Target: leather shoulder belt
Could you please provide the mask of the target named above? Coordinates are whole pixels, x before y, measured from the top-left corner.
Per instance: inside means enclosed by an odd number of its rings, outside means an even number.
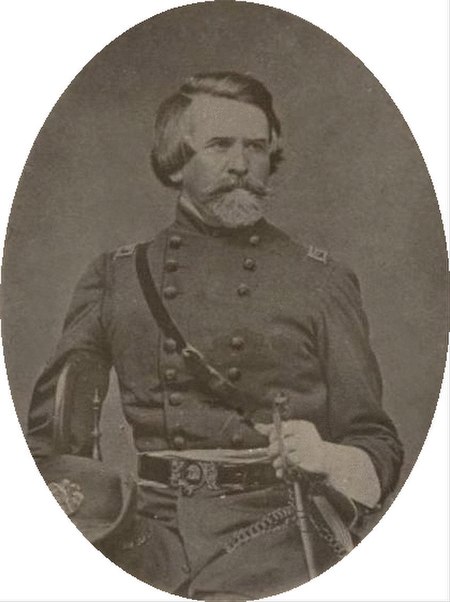
[[[165,306],[157,289],[151,272],[147,256],[148,243],[141,243],[136,246],[135,253],[135,265],[140,286],[149,309],[157,325],[165,337],[173,339],[176,343],[177,352],[182,356],[188,371],[196,377],[199,382],[209,390],[220,404],[234,409],[247,416],[256,406],[256,400],[252,400],[251,396],[235,387],[230,381],[208,362],[201,352],[187,342]]]

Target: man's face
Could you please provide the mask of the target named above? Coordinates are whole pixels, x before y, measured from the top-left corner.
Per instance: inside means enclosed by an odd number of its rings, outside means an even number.
[[[268,121],[263,111],[256,106],[230,99],[203,95],[194,98],[186,116],[189,121],[189,135],[186,141],[196,153],[175,176],[181,184],[182,195],[191,201],[208,224],[221,226],[232,227],[246,226],[255,223],[263,214],[262,201],[267,192],[266,184],[270,173],[270,141]]]

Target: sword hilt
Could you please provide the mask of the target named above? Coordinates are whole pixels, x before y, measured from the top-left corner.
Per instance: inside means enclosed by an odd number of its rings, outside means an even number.
[[[91,434],[92,436],[93,449],[92,454],[93,459],[102,460],[102,455],[100,441],[102,434],[100,428],[100,420],[101,406],[102,402],[96,389],[92,403],[93,413],[93,429]]]
[[[280,456],[282,461],[283,478],[288,482],[292,488],[294,499],[297,525],[299,529],[304,551],[306,564],[308,573],[310,579],[314,578],[317,574],[314,558],[313,545],[309,521],[306,510],[303,498],[303,494],[300,481],[302,476],[302,471],[290,467],[287,459],[282,430],[282,415],[286,412],[288,399],[287,395],[280,392],[275,397],[273,403],[273,421],[278,443]]]
[[[289,475],[289,468],[286,451],[284,443],[282,428],[282,417],[287,407],[288,399],[287,394],[280,392],[275,397],[273,403],[273,421],[278,444],[280,457],[282,462],[283,477],[287,479]]]

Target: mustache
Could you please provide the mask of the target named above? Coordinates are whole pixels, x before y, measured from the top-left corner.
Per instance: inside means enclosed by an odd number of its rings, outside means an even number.
[[[270,191],[268,187],[254,177],[246,176],[247,177],[242,177],[230,179],[228,178],[218,182],[213,186],[205,190],[205,193],[208,198],[213,199],[218,196],[225,193],[231,192],[237,189],[241,189],[250,192],[259,197],[266,197]]]

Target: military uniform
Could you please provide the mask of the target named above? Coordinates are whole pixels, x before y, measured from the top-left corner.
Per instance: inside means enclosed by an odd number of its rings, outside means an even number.
[[[324,440],[365,449],[374,464],[384,498],[396,485],[403,452],[394,427],[381,407],[381,380],[377,362],[369,346],[367,322],[361,303],[357,279],[352,272],[316,250],[303,248],[263,219],[251,227],[230,230],[210,227],[179,207],[175,223],[159,234],[148,247],[148,260],[156,284],[167,307],[184,337],[235,385],[255,401],[249,415],[221,403],[187,369],[174,341],[163,337],[146,304],[136,274],[133,246],[104,254],[91,265],[76,288],[55,357],[36,384],[29,418],[29,441],[35,455],[51,453],[51,415],[56,378],[65,360],[75,350],[89,351],[116,369],[125,416],[131,425],[137,451],[261,448],[267,445],[267,439],[251,426],[256,422],[271,423],[273,398],[282,391],[288,398],[289,418],[313,422]],[[290,506],[286,489],[283,484],[231,495],[206,488],[189,497],[171,487],[141,486],[139,533],[118,561],[137,576],[171,592],[181,591],[194,598],[213,591],[236,593],[245,597],[268,595],[298,585],[307,579],[300,542],[288,511],[282,518],[275,512]],[[265,525],[253,537],[244,530],[273,511]],[[317,544],[325,568],[334,561],[318,537]],[[81,441],[73,452],[82,453],[89,446]]]

